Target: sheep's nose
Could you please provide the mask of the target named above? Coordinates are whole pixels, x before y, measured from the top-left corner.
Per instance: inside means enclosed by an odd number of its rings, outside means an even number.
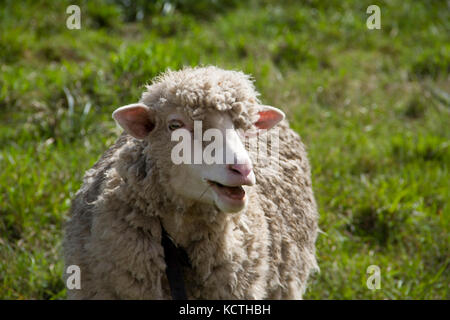
[[[230,164],[228,167],[230,170],[245,177],[246,177],[252,172],[252,168],[251,164],[246,163],[244,164]]]

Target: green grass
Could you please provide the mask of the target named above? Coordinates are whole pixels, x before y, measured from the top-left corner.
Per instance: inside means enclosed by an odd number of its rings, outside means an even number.
[[[114,141],[119,133],[109,115],[114,109],[137,100],[146,82],[166,68],[176,69],[184,65],[212,64],[251,73],[265,102],[286,111],[293,127],[302,137],[307,146],[312,166],[313,184],[320,211],[321,233],[316,244],[321,273],[314,275],[305,295],[306,299],[449,299],[450,269],[449,231],[450,97],[450,78],[449,8],[447,1],[380,1],[382,30],[366,29],[366,8],[372,1],[326,1],[305,1],[300,5],[295,1],[252,1],[244,5],[237,1],[221,2],[209,0],[187,1],[156,1],[150,4],[139,0],[134,7],[126,7],[122,1],[105,1],[95,5],[86,1],[6,1],[0,5],[0,299],[60,299],[65,295],[61,249],[62,229],[72,197],[80,186],[83,174]],[[82,30],[67,30],[65,8],[75,3],[81,6]],[[381,270],[381,289],[373,291],[366,287],[366,268],[377,264]]]

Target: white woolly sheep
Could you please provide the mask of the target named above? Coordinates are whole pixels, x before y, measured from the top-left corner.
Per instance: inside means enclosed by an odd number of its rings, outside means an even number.
[[[64,240],[66,266],[77,265],[81,271],[81,289],[67,290],[70,299],[171,299],[176,289],[166,268],[171,254],[184,249],[186,264],[174,263],[181,274],[174,279],[183,279],[187,299],[301,299],[310,273],[317,268],[315,253],[318,214],[311,185],[310,170],[305,149],[298,135],[290,128],[281,111],[275,108],[261,105],[251,79],[241,72],[229,71],[210,66],[167,72],[156,78],[143,94],[140,102],[117,109],[112,116],[125,131],[116,142],[85,175],[83,185],[74,198]],[[171,134],[178,130],[191,134],[195,120],[202,121],[203,129],[215,128],[225,135],[225,142],[222,151],[233,156],[235,161],[230,164],[176,164],[171,160],[172,150],[179,143],[171,140]],[[243,131],[269,129],[266,134],[269,141],[278,130],[279,148],[278,154],[268,154],[266,158],[280,157],[269,166],[261,165],[256,150],[245,151]],[[177,247],[176,251],[170,251],[170,245]]]

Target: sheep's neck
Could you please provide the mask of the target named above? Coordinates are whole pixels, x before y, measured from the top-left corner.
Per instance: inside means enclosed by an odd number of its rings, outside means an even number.
[[[223,247],[225,239],[223,236],[231,225],[235,225],[241,214],[246,214],[243,212],[232,214],[221,213],[210,207],[204,207],[200,208],[196,206],[182,213],[171,211],[163,216],[161,219],[162,224],[172,239],[174,240],[175,244],[181,246],[186,249],[195,247],[198,244],[205,241],[215,242],[216,245]]]

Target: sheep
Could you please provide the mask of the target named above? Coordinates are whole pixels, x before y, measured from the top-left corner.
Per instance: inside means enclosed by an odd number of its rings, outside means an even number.
[[[68,299],[169,299],[174,298],[166,271],[165,248],[162,244],[165,233],[176,248],[185,252],[187,261],[180,267],[187,299],[302,299],[309,275],[318,268],[315,255],[315,243],[318,230],[318,214],[311,183],[310,167],[305,149],[298,134],[291,129],[282,111],[276,108],[262,105],[251,77],[239,71],[224,70],[214,66],[204,66],[164,72],[148,85],[139,102],[116,109],[112,116],[125,131],[85,175],[82,186],[73,199],[65,231],[64,248],[66,266],[77,265],[81,271],[81,289],[68,289]],[[173,164],[172,151],[179,141],[172,141],[171,135],[180,131],[192,135],[193,121],[201,121],[204,129],[213,128],[218,130],[226,136],[223,150],[235,157],[232,163]],[[246,150],[244,141],[245,133],[263,131],[270,140],[278,129],[278,159],[269,166],[259,165],[257,149]],[[267,158],[276,156],[268,153]]]

